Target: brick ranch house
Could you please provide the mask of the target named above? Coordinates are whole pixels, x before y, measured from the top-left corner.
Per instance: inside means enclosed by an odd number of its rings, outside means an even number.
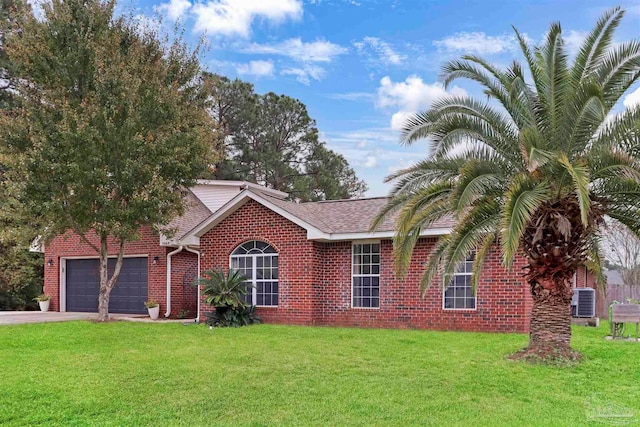
[[[287,194],[250,183],[235,181],[199,181],[186,196],[186,213],[169,224],[173,237],[155,234],[151,229],[141,229],[139,241],[127,244],[122,274],[111,295],[110,313],[146,313],[143,302],[150,299],[158,301],[165,317],[196,316],[199,321],[211,308],[202,302],[198,287],[192,285],[199,273],[216,268],[233,268],[242,271],[254,285],[250,299],[265,322],[304,325],[323,325],[480,331],[527,332],[532,303],[528,286],[522,276],[523,259],[516,259],[511,272],[503,269],[497,247],[487,256],[475,295],[470,288],[470,262],[463,264],[444,290],[438,277],[422,299],[418,287],[424,264],[438,237],[450,232],[453,222],[444,220],[423,231],[415,249],[409,273],[403,280],[394,275],[392,253],[393,220],[388,220],[375,232],[368,231],[372,219],[386,202],[386,198],[376,198],[300,203],[285,200]],[[59,311],[97,311],[98,275],[97,254],[76,235],[69,233],[52,240],[45,248],[45,293],[52,296],[52,309]],[[593,279],[581,268],[574,281],[575,286],[593,286]],[[113,244],[109,249],[114,256],[118,252]]]

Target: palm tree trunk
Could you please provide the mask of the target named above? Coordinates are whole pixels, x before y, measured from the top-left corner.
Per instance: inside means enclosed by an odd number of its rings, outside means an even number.
[[[530,338],[529,345],[525,352],[543,358],[552,357],[567,358],[565,357],[575,358],[578,354],[572,350],[570,345],[571,337],[571,299],[573,291],[570,281],[560,278],[555,280],[541,281],[531,283],[531,289],[533,300],[533,305],[530,323]]]

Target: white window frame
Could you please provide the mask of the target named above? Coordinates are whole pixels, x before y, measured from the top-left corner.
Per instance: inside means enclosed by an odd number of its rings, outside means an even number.
[[[279,262],[278,265],[278,279],[257,279],[257,257],[271,257],[271,266],[273,266],[273,258],[278,258],[279,254],[276,249],[276,248],[267,242],[259,240],[251,240],[236,246],[229,257],[229,266],[230,270],[233,270],[233,258],[252,258],[252,278],[247,282],[250,282],[252,286],[251,290],[252,304],[257,307],[276,308],[279,306],[280,298],[279,269]],[[274,305],[257,305],[258,283],[263,283],[265,282],[276,282],[278,286],[278,290],[277,294],[278,300],[278,304]],[[262,242],[277,251],[274,253],[233,254],[238,248],[250,242]]]
[[[444,276],[443,281],[444,284],[442,294],[442,309],[448,311],[476,311],[478,302],[477,297],[477,291],[478,291],[477,287],[473,293],[474,307],[472,308],[449,308],[445,307],[446,292],[449,286],[448,284],[454,281],[456,276],[465,276],[469,277],[470,282],[471,280],[472,272],[464,272],[460,273],[454,271],[454,272],[449,281],[448,282]],[[473,250],[474,255],[477,255],[477,251]],[[467,262],[466,260],[463,262]]]
[[[382,266],[381,259],[381,240],[360,240],[358,241],[353,241],[352,244],[350,257],[351,259],[350,267],[351,271],[351,286],[350,305],[352,309],[363,310],[379,310],[381,303],[381,290],[382,286],[381,281],[381,274],[380,274]],[[378,307],[366,307],[354,306],[354,277],[378,277]],[[375,244],[379,245],[379,251],[378,253],[379,259],[378,268],[379,266],[378,274],[354,274],[354,265],[355,247],[367,244]]]

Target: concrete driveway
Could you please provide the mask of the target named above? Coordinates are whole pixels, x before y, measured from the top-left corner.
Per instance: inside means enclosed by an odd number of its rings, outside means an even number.
[[[33,323],[56,322],[79,320],[93,320],[97,319],[97,313],[66,312],[62,313],[58,312],[18,311],[10,311],[4,312],[0,311],[0,325],[7,325]],[[119,315],[111,315],[112,318],[116,318]]]

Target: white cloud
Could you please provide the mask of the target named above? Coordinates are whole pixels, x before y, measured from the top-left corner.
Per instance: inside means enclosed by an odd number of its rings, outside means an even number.
[[[385,64],[397,65],[402,63],[406,58],[406,56],[400,54],[394,50],[390,44],[376,37],[368,37],[363,37],[362,41],[353,43],[360,54],[368,55],[368,49],[373,50],[378,57],[379,60]]]
[[[625,108],[632,108],[632,107],[640,105],[640,87],[633,92],[626,96],[623,100],[623,104]]]
[[[347,93],[338,93],[328,94],[327,97],[333,99],[337,100],[356,101],[369,101],[374,99],[374,94],[366,92],[349,92]]]
[[[306,85],[310,85],[311,79],[318,81],[322,79],[325,74],[325,70],[321,67],[315,65],[309,64],[305,64],[301,67],[297,67],[287,68],[281,71],[281,75],[290,75],[295,76],[298,81]]]
[[[192,6],[190,0],[169,0],[169,2],[160,4],[157,8],[157,11],[163,13],[172,21],[176,21],[184,15]]]
[[[250,75],[258,77],[262,77],[269,76],[273,75],[274,69],[274,64],[270,61],[266,61],[258,60],[256,61],[251,61],[247,64],[237,64],[236,70],[239,75]]]
[[[515,35],[506,34],[495,36],[490,36],[483,32],[459,32],[440,40],[433,41],[433,45],[444,51],[483,54],[497,54],[516,51],[518,48],[518,43]]]
[[[293,38],[274,44],[260,44],[254,43],[242,49],[242,52],[252,54],[268,54],[284,56],[303,62],[331,62],[337,56],[347,53],[348,50],[344,47],[325,40],[317,40],[313,42],[304,42],[299,38]]]
[[[586,32],[571,30],[562,36],[564,40],[566,49],[568,53],[574,55],[578,53],[582,44],[587,36]]]
[[[366,168],[373,168],[377,166],[378,164],[378,160],[376,156],[370,155],[372,156],[367,156],[366,158],[363,166]]]
[[[392,185],[383,183],[384,176],[400,167],[405,167],[416,162],[425,157],[424,147],[417,145],[409,147],[399,146],[397,133],[384,126],[372,127],[349,131],[337,131],[322,133],[322,139],[327,141],[328,147],[344,156],[355,170],[359,177],[365,180],[369,186],[368,196],[379,196],[387,194]]]
[[[402,111],[402,110],[393,114],[391,118],[391,128],[394,130],[400,130],[404,127],[403,126],[406,121],[414,112],[406,111]]]
[[[447,91],[444,88],[440,83],[427,84],[420,77],[413,75],[400,82],[393,82],[388,76],[382,77],[377,93],[377,98],[376,103],[379,108],[393,108],[397,110],[391,117],[391,128],[395,130],[401,129],[402,125],[409,115],[423,109],[429,108],[432,103],[437,99],[449,95],[464,96],[467,94],[465,90],[456,86]]]
[[[301,18],[303,9],[301,0],[210,0],[205,2],[193,4],[192,10],[196,17],[195,30],[212,35],[233,36],[248,38],[251,32],[251,26],[255,20],[260,19],[276,24],[288,19],[296,20]]]

